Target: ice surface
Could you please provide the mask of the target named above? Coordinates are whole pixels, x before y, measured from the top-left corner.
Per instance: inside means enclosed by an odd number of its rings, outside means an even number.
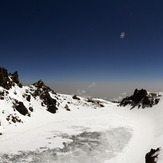
[[[63,139],[69,139],[70,141],[66,143],[64,141],[63,146],[64,144],[63,148],[59,148],[49,149],[45,146],[46,147],[41,147],[38,149],[34,151],[22,151],[17,154],[1,154],[1,157],[0,162],[7,163],[54,163],[52,162],[59,163],[92,163],[90,162],[97,163],[101,163],[104,161],[114,157],[118,154],[117,153],[121,152],[131,138],[131,132],[130,130],[126,128],[121,127],[119,128],[114,128],[110,130],[108,130],[104,132],[93,132],[85,131],[77,135],[70,135],[66,134],[60,135]]]

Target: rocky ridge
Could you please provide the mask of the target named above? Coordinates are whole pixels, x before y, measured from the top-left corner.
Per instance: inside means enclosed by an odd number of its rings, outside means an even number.
[[[31,85],[27,86],[22,86],[22,85],[19,80],[18,73],[17,71],[12,74],[8,72],[5,68],[0,68],[0,103],[8,103],[8,107],[4,105],[3,108],[0,108],[5,118],[9,123],[10,124],[19,122],[19,123],[24,121],[21,120],[21,116],[28,116],[30,117],[32,113],[36,109],[33,103],[37,103],[37,106],[46,110],[50,112],[51,113],[56,113],[57,107],[57,103],[56,99],[52,98],[50,94],[55,94],[55,92],[47,86],[45,84],[41,79],[37,82]],[[2,125],[5,122],[1,122]]]
[[[67,96],[61,95],[56,93],[41,80],[32,84],[28,86],[22,86],[22,85],[19,80],[18,73],[17,71],[12,74],[8,72],[5,68],[0,68],[0,111],[2,114],[3,120],[0,120],[0,126],[4,124],[9,123],[8,124],[23,123],[22,116],[26,116],[28,117],[32,116],[33,112],[35,112],[39,110],[43,110],[53,114],[57,112],[58,108],[59,107],[69,111],[71,110],[71,106],[74,105],[79,109],[79,105],[85,105],[88,107],[90,106],[95,108],[103,106],[102,102],[98,101],[98,103],[91,103],[87,99],[81,98],[75,95],[69,97],[71,98],[67,99]],[[98,104],[100,103],[101,105]]]
[[[131,109],[137,106],[138,108],[142,107],[143,108],[148,107],[152,107],[154,105],[158,104],[160,99],[160,97],[159,99],[160,95],[156,93],[150,93],[143,89],[139,90],[137,89],[136,88],[133,94],[133,95],[123,98],[119,105],[119,106],[123,106],[125,107],[127,105],[131,105],[132,108]]]

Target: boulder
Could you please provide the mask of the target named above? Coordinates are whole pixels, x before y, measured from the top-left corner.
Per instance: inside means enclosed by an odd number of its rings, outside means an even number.
[[[31,107],[29,107],[29,109],[32,113],[33,112],[33,108]]]
[[[31,96],[29,95],[27,95],[26,99],[29,103],[31,99]]]
[[[71,111],[68,105],[66,103],[65,108],[67,111]]]
[[[80,98],[75,95],[71,98],[78,100],[80,100]]]
[[[27,109],[24,105],[23,102],[20,102],[16,101],[14,105],[14,107],[19,113],[23,115],[27,115],[28,114],[28,110]]]
[[[150,152],[147,153],[145,157],[145,162],[148,163],[156,163],[156,159],[158,158],[158,153],[160,150],[160,148],[156,148],[158,149],[151,149]]]

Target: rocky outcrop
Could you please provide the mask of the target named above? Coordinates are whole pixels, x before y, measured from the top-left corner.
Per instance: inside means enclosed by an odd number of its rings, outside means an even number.
[[[90,102],[94,104],[95,105],[99,106],[100,107],[104,107],[104,106],[101,101],[90,98],[89,99],[88,97],[87,102]]]
[[[66,103],[65,108],[67,111],[71,111],[68,105]]]
[[[18,102],[16,99],[14,106],[14,107],[19,113],[23,115],[27,115],[28,114],[28,110],[27,109],[24,105],[23,102]]]
[[[5,68],[1,68],[0,66],[0,86],[1,86],[6,89],[8,90],[13,86],[16,84],[20,87],[22,87],[22,85],[19,81],[18,76],[18,72],[17,71],[12,74],[10,73],[9,75],[8,72]]]
[[[17,71],[15,72],[12,74],[11,73],[11,77],[14,83],[15,82],[17,84],[21,83],[19,82],[18,73]]]
[[[57,101],[55,99],[51,98],[50,94],[48,92],[44,92],[40,97],[41,100],[43,100],[43,104],[47,106],[47,111],[51,112],[52,113],[56,113],[56,110],[58,110],[57,106],[56,108],[56,103]]]
[[[46,106],[45,105],[47,106],[47,111],[51,112],[52,113],[56,113],[56,109],[57,111],[58,109],[56,106],[57,101],[51,97],[49,93],[52,92],[50,93],[57,94],[54,91],[47,86],[46,86],[42,80],[39,80],[39,81],[33,84],[35,86],[36,90],[33,90],[35,91],[31,94],[35,97],[39,96],[42,101],[42,106]]]
[[[42,80],[39,80],[39,81],[33,84],[37,89],[37,91],[40,91],[42,88],[42,91],[46,91],[51,92],[54,94],[56,94],[51,88],[46,85],[45,84]],[[38,93],[40,92],[36,92],[36,96],[37,94]]]
[[[148,94],[146,90],[142,89],[141,90],[135,89],[134,93],[132,97],[132,101],[136,104],[138,103],[146,97],[147,97],[147,93]]]
[[[132,96],[127,97],[121,100],[123,101],[120,102],[120,106],[132,105],[131,106],[133,107],[138,106],[138,107],[142,106],[143,108],[146,107],[152,107],[154,105],[158,104],[159,100],[160,100],[157,94],[152,93],[148,93],[146,90],[142,89],[141,90],[135,89],[135,90]]]
[[[16,123],[18,123],[16,122],[20,123],[23,121],[19,118],[20,117],[15,114],[13,115],[14,114],[9,114],[6,118],[7,122],[8,120],[10,124],[11,122]]]
[[[145,158],[145,162],[148,163],[156,163],[157,162],[158,154],[160,150],[160,148],[156,148],[158,149],[151,149],[151,151],[146,154]]]

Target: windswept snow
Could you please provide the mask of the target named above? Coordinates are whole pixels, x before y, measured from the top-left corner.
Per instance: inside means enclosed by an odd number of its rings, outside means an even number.
[[[88,163],[92,162],[99,163],[145,163],[145,154],[152,148],[160,147],[163,143],[162,139],[163,127],[162,118],[163,112],[161,107],[163,103],[163,100],[157,105],[152,108],[140,109],[136,109],[130,110],[130,107],[119,107],[115,104],[102,100],[100,100],[104,103],[105,107],[97,107],[92,104],[86,103],[84,97],[79,101],[72,99],[72,96],[68,95],[58,95],[58,101],[60,104],[59,108],[56,114],[52,114],[44,110],[39,108],[32,113],[31,117],[22,116],[24,123],[17,124],[15,125],[8,125],[4,128],[2,124],[0,130],[4,134],[0,136],[0,143],[1,145],[0,150],[1,162],[7,163],[12,162],[12,163],[21,162],[36,162],[75,163]],[[67,111],[64,107],[69,101],[69,107],[72,111]],[[41,106],[39,99],[32,105]],[[163,160],[163,156],[160,154],[159,163]]]
[[[13,74],[9,75],[6,69],[1,68],[1,72],[0,101],[0,162],[5,163],[84,163],[145,163],[145,156],[152,148],[156,149],[160,147],[159,156],[156,163],[163,163],[163,117],[163,93],[155,94],[146,92],[146,90],[135,90],[133,95],[126,99],[120,105],[126,107],[118,107],[117,104],[95,98],[85,98],[69,95],[58,94],[45,85],[41,80],[29,86],[23,86],[19,81],[17,71]],[[133,100],[136,105],[130,106],[126,104],[133,104]]]

